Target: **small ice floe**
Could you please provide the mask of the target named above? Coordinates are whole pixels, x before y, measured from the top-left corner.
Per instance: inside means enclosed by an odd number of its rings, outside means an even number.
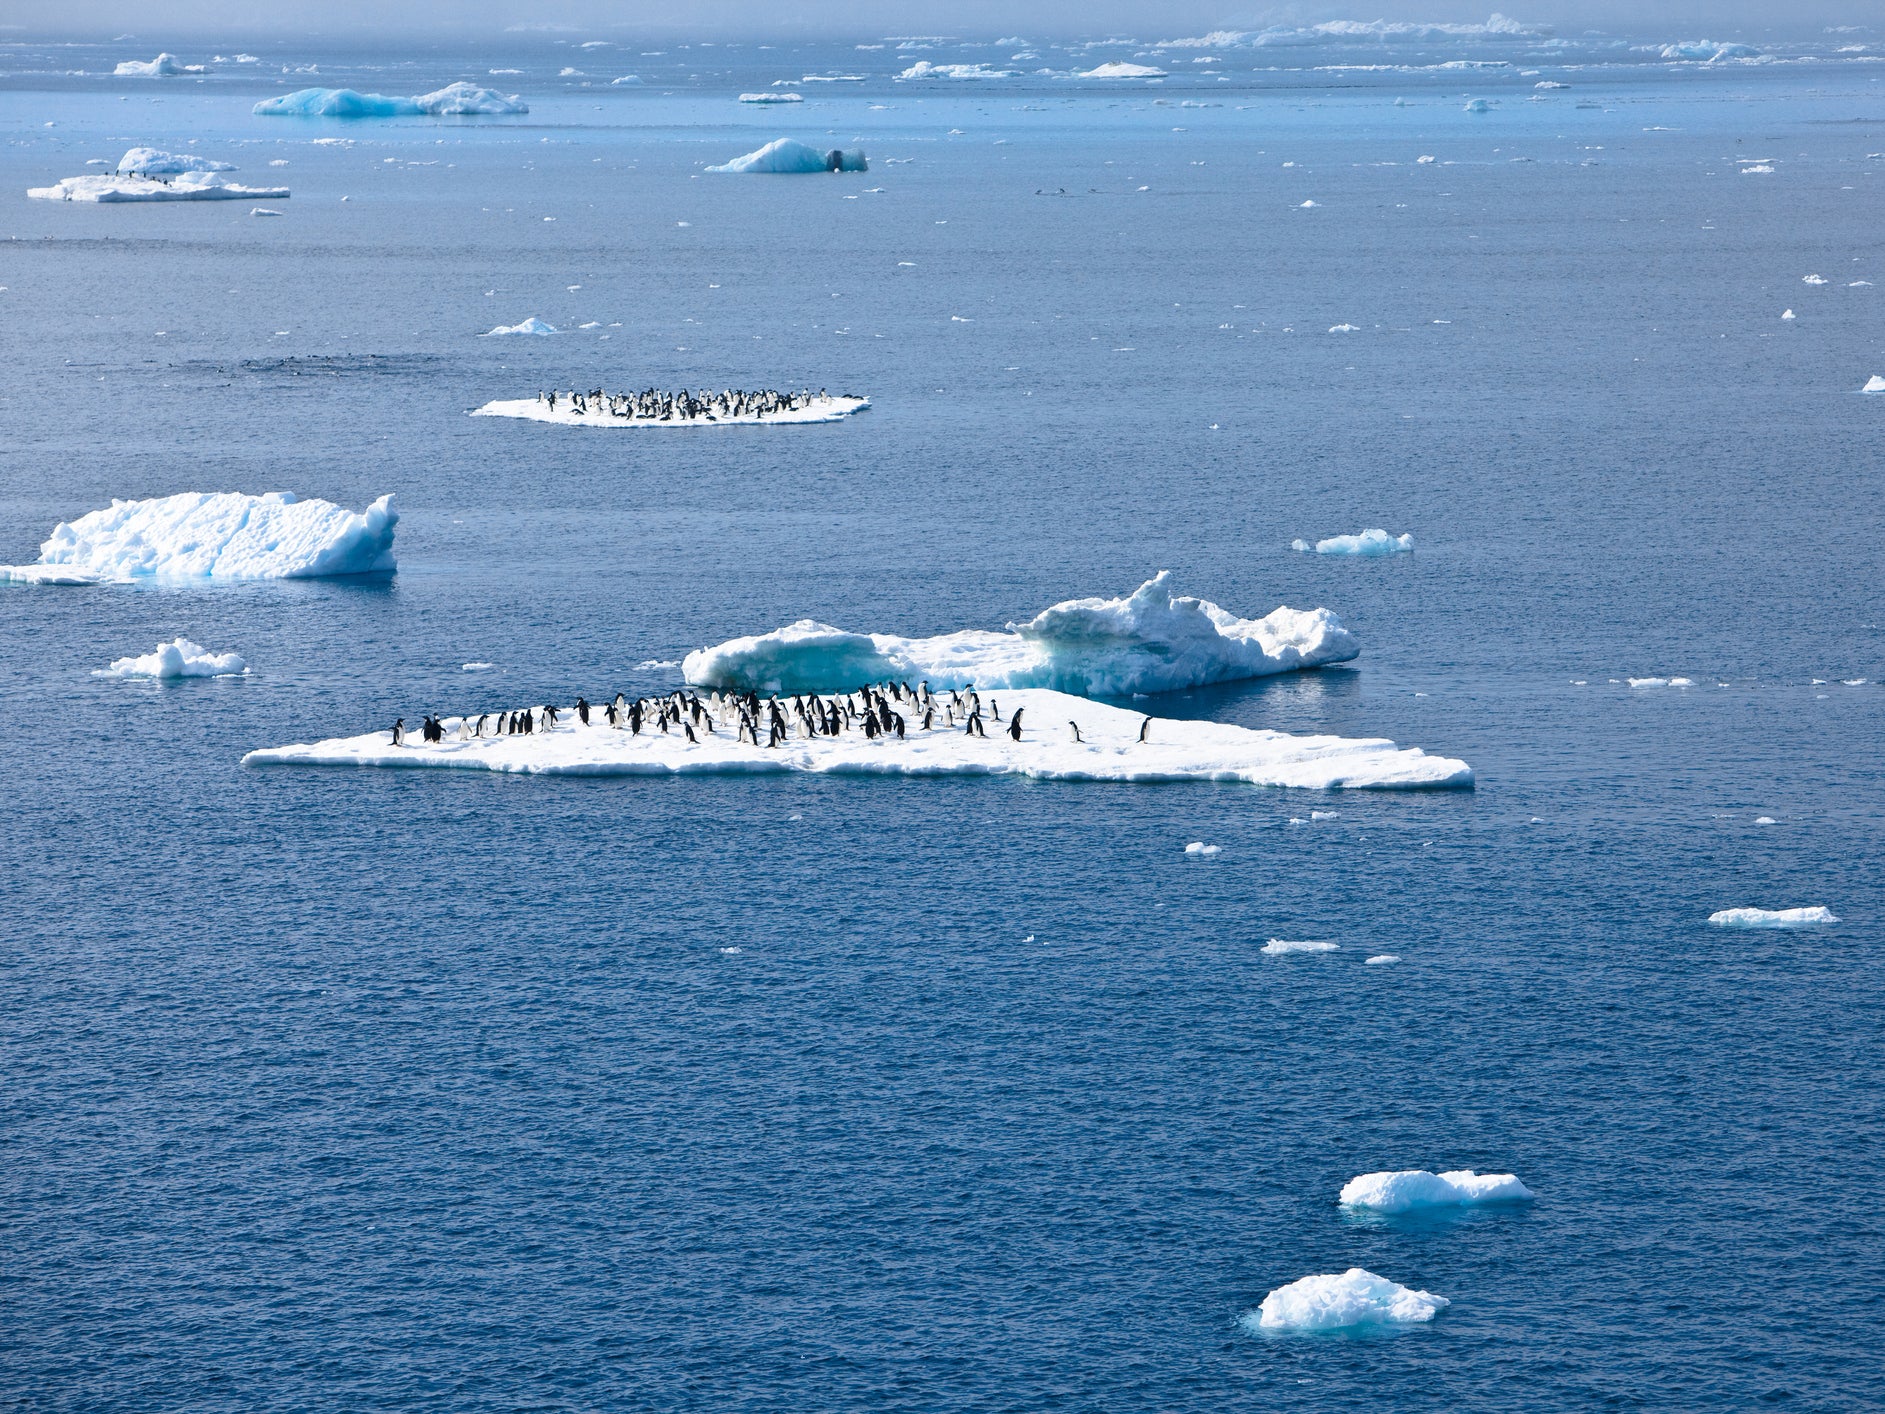
[[[116,659],[108,668],[92,671],[95,677],[126,678],[149,678],[168,681],[196,677],[238,676],[249,672],[245,659],[235,652],[216,654],[185,638],[179,637],[170,642],[158,644],[153,653]]]
[[[1240,1323],[1247,1331],[1272,1330],[1325,1331],[1359,1327],[1425,1323],[1450,1304],[1447,1298],[1407,1288],[1358,1267],[1344,1273],[1308,1276],[1268,1293],[1256,1311],[1245,1314]]]
[[[1310,817],[1312,821],[1318,821],[1338,818],[1339,812],[1331,811],[1316,811],[1312,810]]]
[[[1400,955],[1390,954],[1376,954],[1365,959],[1365,965],[1381,965],[1397,963],[1402,960]]]
[[[1685,689],[1695,686],[1694,680],[1684,677],[1648,677],[1634,678],[1626,679],[1631,689],[1647,689],[1668,688]]]
[[[121,61],[115,67],[113,76],[165,77],[204,73],[208,70],[202,65],[185,65],[173,55],[163,51],[151,61]]]
[[[1771,163],[1754,163],[1740,167],[1741,174],[1773,174],[1776,169]]]
[[[1534,85],[1535,90],[1564,90],[1571,87],[1569,83],[1549,80],[1543,80]]]
[[[517,324],[510,326],[497,326],[477,337],[526,336],[546,336],[556,334],[558,329],[534,315]]]
[[[1489,112],[1489,105],[1488,100],[1481,98],[1472,98],[1464,106],[1463,111],[1476,114],[1483,114]]]
[[[1795,313],[1791,308],[1787,308],[1783,312],[1780,317],[1784,321],[1792,321],[1796,319]]]
[[[1857,678],[1848,680],[1842,680],[1842,684],[1851,687],[1856,687],[1865,685],[1869,680],[1865,678]]]
[[[1872,375],[1860,391],[1869,394],[1878,394],[1885,393],[1885,376]]]
[[[639,75],[622,75],[610,81],[612,86],[640,86],[643,82]]]
[[[233,164],[190,154],[177,154],[149,147],[139,147],[128,150],[113,172],[68,177],[49,187],[27,189],[29,198],[94,203],[110,203],[257,198],[286,199],[290,194],[286,188],[242,186],[227,180],[222,174],[236,169]]]
[[[1719,927],[1750,929],[1793,929],[1837,923],[1841,920],[1824,906],[1816,906],[1778,910],[1767,910],[1756,908],[1734,908],[1717,911],[1709,917],[1709,924]]]
[[[460,81],[433,92],[408,98],[360,93],[350,89],[310,88],[256,103],[251,111],[256,115],[306,117],[363,118],[432,115],[436,116],[519,115],[530,111],[517,95],[505,95]]]
[[[1433,155],[1421,155],[1416,158],[1416,165],[1434,165],[1437,161],[1437,157]]]
[[[253,217],[279,217],[283,215],[281,211],[274,209],[262,207],[253,207],[249,214]]]
[[[635,665],[638,670],[671,670],[681,666],[680,662],[673,660],[647,659],[639,662]]]
[[[743,951],[739,946],[727,946],[720,949],[722,955],[741,955]]]
[[[940,79],[963,80],[990,80],[1014,78],[1019,76],[1017,71],[992,69],[981,63],[953,64],[939,64],[923,60],[902,71],[896,77],[900,80]]]
[[[1774,817],[1763,815],[1755,818],[1753,822],[1755,825],[1762,826],[1773,825],[1777,823]]]
[[[1437,1174],[1426,1170],[1372,1172],[1350,1180],[1341,1190],[1338,1201],[1342,1206],[1392,1214],[1427,1208],[1503,1203],[1530,1200],[1536,1196],[1513,1174],[1478,1174],[1471,1170],[1450,1171]]]
[[[1184,852],[1187,856],[1200,857],[1206,857],[1213,856],[1221,852],[1221,847],[1216,845],[1202,842],[1192,842],[1185,845]]]
[[[1314,209],[1320,204],[1313,200],[1304,200],[1297,209]]]
[[[1331,327],[1328,331],[1330,334],[1339,333],[1358,332],[1360,327],[1349,323],[1342,323]]]
[[[1411,533],[1394,536],[1383,529],[1373,528],[1357,534],[1340,535],[1320,540],[1312,544],[1303,538],[1292,541],[1291,548],[1298,552],[1312,552],[1323,555],[1358,556],[1371,557],[1413,552],[1414,544]]]
[[[1266,955],[1279,956],[1298,954],[1311,954],[1331,952],[1339,949],[1339,945],[1333,942],[1310,940],[1290,940],[1271,938],[1259,950]]]
[[[868,170],[868,163],[862,150],[835,149],[820,151],[791,138],[779,138],[754,151],[719,165],[708,166],[705,170],[710,173],[804,174],[830,172],[863,172]]]
[[[1809,274],[1803,277],[1803,283],[1816,286],[1828,284],[1827,278],[1817,274]]]
[[[461,671],[471,672],[476,671],[483,671],[492,669],[495,665],[489,662],[466,662],[461,665]]]
[[[1165,71],[1153,67],[1118,61],[1101,64],[1093,69],[1078,73],[1077,77],[1089,79],[1128,79],[1161,78],[1168,76]]]
[[[738,94],[738,102],[748,104],[779,104],[804,102],[803,96],[797,93],[760,92]]]

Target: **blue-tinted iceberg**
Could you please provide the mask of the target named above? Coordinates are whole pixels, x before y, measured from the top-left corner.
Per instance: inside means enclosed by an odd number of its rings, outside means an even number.
[[[1536,1196],[1513,1174],[1478,1174],[1471,1170],[1451,1171],[1438,1174],[1423,1170],[1366,1173],[1349,1181],[1338,1196],[1341,1205],[1384,1213],[1402,1213],[1416,1209],[1525,1201]]]
[[[1323,539],[1314,543],[1299,539],[1292,542],[1292,549],[1301,552],[1313,552],[1324,555],[1379,556],[1413,552],[1414,544],[1411,533],[1396,536],[1376,527],[1354,535],[1340,535]]]
[[[94,677],[149,678],[168,681],[192,677],[236,676],[247,674],[249,670],[245,660],[237,653],[216,654],[185,638],[179,637],[169,643],[159,643],[151,654],[116,659],[108,669],[94,670]]]
[[[1344,1273],[1308,1276],[1268,1293],[1257,1311],[1245,1314],[1241,1322],[1247,1330],[1327,1331],[1367,1326],[1424,1323],[1452,1303],[1445,1297],[1407,1288],[1358,1267]]]
[[[393,573],[397,568],[392,546],[398,515],[391,495],[383,496],[360,513],[320,499],[301,500],[286,492],[261,494],[192,492],[145,500],[115,500],[111,506],[57,526],[42,546],[38,565],[0,567],[0,579],[39,583],[93,583],[147,580],[220,580],[328,577]]]
[[[558,330],[547,322],[533,315],[513,326],[497,326],[478,337],[535,336],[545,336],[557,334]]]
[[[179,154],[149,147],[137,147],[127,151],[116,167],[117,172],[124,174],[157,175],[172,175],[201,172],[219,172],[236,170],[235,164],[215,160],[193,154]]]
[[[363,94],[350,89],[308,88],[257,103],[252,110],[256,115],[354,118],[416,116],[514,115],[528,113],[528,107],[515,95],[508,96],[461,81],[433,92],[412,97]]]
[[[206,73],[205,65],[183,65],[174,55],[164,52],[151,61],[121,61],[114,68],[114,76],[134,76],[157,77]]]
[[[720,165],[710,166],[705,170],[714,173],[754,173],[777,174],[817,173],[831,171],[862,172],[869,169],[864,153],[860,150],[846,152],[838,149],[822,152],[796,140],[782,137],[757,150]]]
[[[1359,642],[1328,609],[1278,609],[1260,620],[1242,619],[1211,602],[1178,595],[1166,570],[1125,598],[1080,598],[1052,606],[1024,624],[1010,624],[1005,631],[969,630],[927,638],[851,633],[806,619],[767,634],[742,638],[688,654],[682,667],[687,681],[698,685],[784,693],[845,691],[883,680],[928,680],[934,687],[1045,688],[1103,698],[1177,690],[1348,661],[1360,654]]]

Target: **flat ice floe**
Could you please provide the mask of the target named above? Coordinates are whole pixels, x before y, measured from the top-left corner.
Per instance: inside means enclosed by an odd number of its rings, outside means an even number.
[[[1840,919],[1824,906],[1816,906],[1777,910],[1767,910],[1749,907],[1720,910],[1710,915],[1709,924],[1719,927],[1749,929],[1792,929],[1838,923]]]
[[[1368,1173],[1352,1179],[1342,1189],[1338,1200],[1341,1205],[1391,1214],[1426,1208],[1504,1203],[1530,1200],[1536,1196],[1513,1174],[1478,1174],[1471,1170],[1437,1173],[1421,1170]]]
[[[1375,528],[1351,535],[1340,535],[1319,540],[1313,544],[1303,539],[1293,540],[1291,548],[1299,552],[1311,552],[1324,555],[1359,556],[1381,556],[1412,552],[1414,547],[1412,533],[1395,536],[1382,529]]]
[[[758,105],[771,104],[799,103],[804,101],[802,95],[795,93],[767,92],[738,94],[738,102]]]
[[[397,568],[392,549],[398,514],[391,495],[382,496],[364,511],[356,513],[322,499],[301,500],[286,491],[262,494],[192,492],[145,500],[115,500],[110,507],[55,526],[34,566],[0,566],[0,580],[42,584],[87,584],[149,580],[217,580],[327,577],[391,573]]]
[[[507,417],[572,426],[610,428],[635,427],[675,427],[831,423],[870,407],[867,397],[805,393],[785,395],[791,402],[778,405],[728,402],[724,394],[687,395],[703,410],[689,414],[686,405],[664,404],[660,409],[644,404],[558,392],[553,403],[543,397],[493,401],[473,410],[472,416]],[[741,399],[756,398],[758,394],[739,394]],[[678,395],[655,395],[670,398]]]
[[[194,677],[234,676],[247,674],[249,670],[245,660],[237,653],[216,654],[185,638],[179,637],[168,643],[159,643],[153,653],[116,659],[107,669],[93,670],[94,677],[141,678],[172,680]]]
[[[287,199],[291,194],[286,188],[245,186],[231,182],[219,174],[235,170],[234,164],[190,154],[176,154],[147,146],[128,150],[113,172],[80,175],[63,179],[51,186],[27,189],[29,198],[99,203],[251,199]]]
[[[252,110],[256,115],[355,118],[433,115],[437,116],[512,115],[528,113],[529,109],[516,95],[505,95],[460,81],[433,92],[410,97],[363,94],[350,89],[308,88],[257,103]]]
[[[497,326],[477,337],[544,336],[554,335],[559,332],[556,327],[536,316],[530,316],[517,324],[510,326]]]
[[[791,138],[779,138],[756,150],[722,164],[706,167],[708,173],[801,174],[831,172],[863,172],[868,170],[868,163],[862,150],[845,151],[839,148],[821,151]]]
[[[1452,1303],[1445,1297],[1407,1288],[1358,1267],[1344,1273],[1308,1276],[1268,1293],[1257,1311],[1246,1314],[1241,1323],[1249,1330],[1325,1331],[1367,1326],[1425,1323]]]
[[[461,728],[476,730],[473,717],[444,717],[444,740],[394,746],[387,732],[251,751],[244,764],[468,769],[527,774],[596,776],[785,773],[922,776],[1012,775],[1064,781],[1159,782],[1199,780],[1314,789],[1410,789],[1471,787],[1474,773],[1464,762],[1436,757],[1386,741],[1291,735],[1210,722],[1148,719],[1139,713],[1039,688],[982,695],[989,715],[986,735],[966,735],[960,723],[944,726],[940,707],[929,731],[912,711],[905,740],[848,727],[835,735],[810,735],[796,724],[777,748],[740,740],[736,711],[730,703],[702,702],[713,731],[703,725],[691,742],[680,726],[662,733],[650,714],[639,733],[606,723],[601,708],[591,708],[591,724],[582,726],[568,710],[552,729],[538,709],[534,734],[461,737]],[[1018,741],[1005,726],[1018,711],[1024,723]],[[797,719],[790,700],[781,709]]]
[[[1077,77],[1088,79],[1138,79],[1167,77],[1166,71],[1154,67],[1116,61],[1102,64],[1091,70],[1080,72]]]
[[[1263,954],[1274,956],[1282,956],[1302,954],[1318,954],[1340,950],[1340,945],[1333,942],[1316,940],[1294,940],[1271,938],[1259,949]]]
[[[1169,570],[1161,572],[1128,597],[1074,599],[1046,608],[1029,621],[1000,631],[968,630],[925,639],[848,632],[809,620],[689,653],[683,663],[685,680],[696,685],[766,692],[850,691],[879,680],[928,680],[933,686],[995,688],[1042,687],[1094,696],[1120,697],[1190,688],[1348,661],[1359,655],[1361,645],[1330,610],[1278,608],[1262,619],[1244,620],[1208,601],[1175,594]]]
[[[958,80],[992,80],[1018,77],[1018,71],[992,69],[981,63],[949,63],[939,64],[922,59],[895,76],[901,80],[939,79]]]

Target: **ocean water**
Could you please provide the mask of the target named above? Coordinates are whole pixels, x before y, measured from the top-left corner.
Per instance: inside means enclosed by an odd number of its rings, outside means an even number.
[[[913,61],[1005,63],[1013,47],[584,50],[531,35],[460,52],[275,49],[196,81],[107,78],[126,46],[9,45],[0,76],[0,562],[30,561],[53,524],[122,497],[227,489],[401,501],[396,579],[181,588],[0,588],[0,709],[12,724],[0,845],[0,1399],[17,1410],[745,1410],[1875,1407],[1882,1206],[1877,1164],[1882,809],[1879,445],[1879,248],[1885,117],[1878,66],[1809,39],[1756,62],[1668,63],[1641,49],[1441,36],[1399,49],[1162,50],[1165,83],[894,80]],[[1160,568],[1240,614],[1326,604],[1363,639],[1353,666],[1140,703],[1159,714],[1390,738],[1473,763],[1478,790],[1404,796],[987,780],[582,780],[241,768],[244,751],[444,713],[671,686],[687,649],[802,617],[905,635],[1002,624],[1074,594],[1126,592]],[[869,395],[871,412],[833,426],[601,433],[466,417],[484,400],[568,386],[808,386]],[[21,195],[135,144],[194,144],[291,200],[99,208]],[[1431,1326],[1368,1336],[1252,1336],[1237,1324],[1274,1286],[1356,1265],[1453,1301]],[[462,77],[525,94],[526,118],[344,122],[252,118],[255,100],[308,82],[417,93]],[[1333,1202],[1357,1172],[1466,1166],[1518,1173],[1540,1198],[1523,1209],[1362,1222]],[[88,675],[176,633],[249,658],[250,678],[153,686]],[[784,134],[868,151],[864,176],[714,179],[700,170]],[[1290,553],[1288,542],[1373,527],[1415,534],[1416,554],[1366,562]],[[1796,934],[1709,929],[1716,908],[1824,905],[1844,921]],[[777,78],[836,72],[789,111],[733,103]],[[475,337],[533,314],[564,331],[537,341]],[[1060,70],[1143,51],[1033,48]],[[1269,937],[1334,940],[1333,953],[1263,956]]]

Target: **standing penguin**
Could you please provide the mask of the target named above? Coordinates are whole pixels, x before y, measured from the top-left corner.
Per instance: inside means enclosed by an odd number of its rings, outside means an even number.
[[[1021,721],[1025,708],[1016,710],[1009,723],[1008,733],[1012,740],[1018,743],[1021,739]]]
[[[1069,721],[1069,725],[1072,730],[1074,744],[1082,744],[1082,738],[1077,723]]]
[[[1138,737],[1138,742],[1142,744],[1147,742],[1150,723],[1152,719],[1148,716],[1143,720]]]
[[[405,726],[403,718],[398,718],[392,728],[392,745],[402,747],[405,743]]]

